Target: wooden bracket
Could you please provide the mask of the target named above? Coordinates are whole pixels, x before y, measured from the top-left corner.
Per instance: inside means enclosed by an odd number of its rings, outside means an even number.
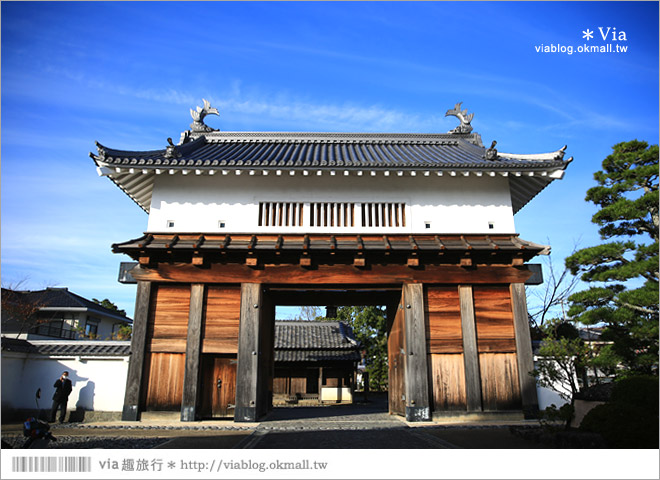
[[[512,262],[512,266],[520,266],[524,265],[524,259],[520,257],[516,257],[518,258],[513,258]]]
[[[146,266],[150,264],[151,262],[151,257],[149,256],[140,256],[138,259],[140,266]]]
[[[312,264],[311,257],[307,256],[301,256],[300,261],[300,266],[303,267],[311,267]]]
[[[192,258],[192,265],[197,266],[203,266],[204,264],[204,257],[201,255],[193,255]]]
[[[419,265],[419,258],[417,257],[409,257],[407,260],[407,266],[410,267],[418,267]]]
[[[257,257],[252,256],[248,256],[246,259],[246,265],[252,267],[256,267],[258,263],[258,261]]]
[[[460,259],[460,266],[463,267],[471,267],[473,263],[471,258],[467,257],[464,257]]]
[[[362,256],[357,256],[354,258],[353,265],[356,267],[365,267],[366,265],[366,259]]]

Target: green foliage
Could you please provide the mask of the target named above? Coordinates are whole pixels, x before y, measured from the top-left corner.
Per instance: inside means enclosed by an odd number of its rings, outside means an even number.
[[[659,423],[658,410],[658,378],[653,376],[631,376],[620,380],[615,383],[610,401],[591,410],[581,422],[580,428],[592,432],[599,433],[607,442],[610,447],[617,448],[658,448]]]
[[[581,280],[592,283],[590,289],[570,295],[571,306],[568,313],[574,321],[587,325],[604,325],[603,340],[614,342],[610,348],[602,349],[596,361],[608,369],[621,364],[626,370],[639,373],[657,373],[658,365],[659,305],[658,223],[658,146],[635,140],[614,145],[612,154],[603,161],[602,170],[593,175],[598,184],[587,191],[586,200],[600,206],[592,221],[600,226],[599,232],[605,243],[579,250],[566,259],[566,265],[573,275],[580,275]]]
[[[581,371],[588,365],[590,350],[577,335],[575,327],[565,322],[553,320],[543,330],[546,336],[542,342],[538,352],[539,356],[535,369],[530,373],[536,377],[539,385],[556,391],[562,398],[570,402],[579,390],[577,372]]]
[[[339,307],[337,314],[337,320],[344,321],[352,327],[356,337],[366,352],[366,370],[369,375],[369,386],[371,391],[382,391],[387,390],[388,382],[387,337],[387,325],[386,312],[382,308],[371,306],[352,306],[348,307]]]
[[[574,406],[570,403],[567,403],[558,408],[555,404],[552,404],[543,411],[540,421],[541,425],[548,430],[556,430],[558,422],[562,427],[564,429],[568,429],[574,416],[575,410]]]
[[[108,299],[99,300],[93,297],[92,301],[97,304],[98,304],[103,307],[108,309],[114,311],[120,315],[125,316],[126,316],[126,314],[125,310],[121,309],[118,308],[116,304],[112,302]]]
[[[610,402],[631,404],[658,415],[659,410],[659,406],[658,402],[659,396],[658,390],[659,386],[658,377],[654,376],[636,375],[622,378],[616,381],[611,396]]]
[[[123,325],[115,332],[111,335],[111,340],[130,340],[132,336],[132,325]]]

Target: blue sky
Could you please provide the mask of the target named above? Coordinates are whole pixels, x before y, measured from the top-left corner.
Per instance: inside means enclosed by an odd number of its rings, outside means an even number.
[[[110,244],[141,236],[147,225],[147,215],[106,178],[98,177],[88,153],[95,150],[94,141],[119,149],[164,149],[167,137],[178,138],[191,122],[189,111],[205,98],[221,110],[220,117],[210,117],[206,123],[221,130],[447,132],[457,121],[443,113],[459,101],[475,115],[472,124],[487,145],[497,139],[499,150],[514,153],[549,152],[568,144],[567,155],[575,157],[563,180],[554,183],[515,216],[516,226],[523,239],[552,245],[554,261],[560,264],[577,241],[582,248],[599,242],[596,226],[589,221],[596,208],[584,202],[585,191],[593,184],[592,176],[615,143],[636,138],[658,144],[658,2],[472,2],[262,3],[2,2],[2,132],[1,196],[2,286],[23,282],[23,289],[63,285],[86,297],[109,298],[133,315],[135,287],[117,284],[118,263],[129,259],[110,252]],[[537,53],[535,47],[548,45],[577,47],[586,44],[627,46],[626,53]],[[625,32],[626,41],[612,41],[612,31]],[[592,40],[582,38],[585,30],[595,32]],[[603,41],[599,28],[611,32]]]

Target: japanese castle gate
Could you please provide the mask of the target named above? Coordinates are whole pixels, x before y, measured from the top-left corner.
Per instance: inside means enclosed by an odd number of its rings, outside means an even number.
[[[235,421],[256,421],[271,408],[273,369],[273,341],[275,305],[386,305],[389,323],[389,412],[405,416],[408,421],[427,421],[434,416],[504,412],[533,414],[537,406],[533,364],[524,285],[532,274],[526,262],[549,248],[518,238],[512,216],[555,179],[560,179],[571,159],[563,160],[565,148],[546,154],[505,154],[483,146],[480,135],[472,133],[471,116],[458,104],[446,114],[458,117],[461,125],[446,134],[305,133],[220,132],[204,124],[205,115],[218,113],[207,101],[191,113],[194,121],[178,143],[156,151],[118,151],[97,144],[98,154],[92,155],[100,175],[107,176],[149,214],[147,233],[137,239],[113,245],[113,252],[126,254],[139,263],[130,273],[138,282],[131,357],[122,419],[137,421],[144,410],[180,410],[182,422],[233,411]]]

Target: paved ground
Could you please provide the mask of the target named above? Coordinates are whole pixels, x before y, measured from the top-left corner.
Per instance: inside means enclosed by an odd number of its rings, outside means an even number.
[[[510,433],[509,424],[529,426],[529,422],[509,422],[505,424],[408,424],[399,416],[389,415],[383,402],[376,400],[368,403],[348,406],[292,407],[275,408],[261,423],[247,424],[236,424],[230,421],[179,422],[175,415],[145,416],[141,422],[101,422],[90,424],[76,424],[52,425],[52,431],[59,442],[51,442],[48,448],[135,448],[212,449],[244,448],[251,449],[373,449],[506,448],[544,448],[539,444]],[[14,447],[22,445],[22,425],[2,425],[2,439]]]

